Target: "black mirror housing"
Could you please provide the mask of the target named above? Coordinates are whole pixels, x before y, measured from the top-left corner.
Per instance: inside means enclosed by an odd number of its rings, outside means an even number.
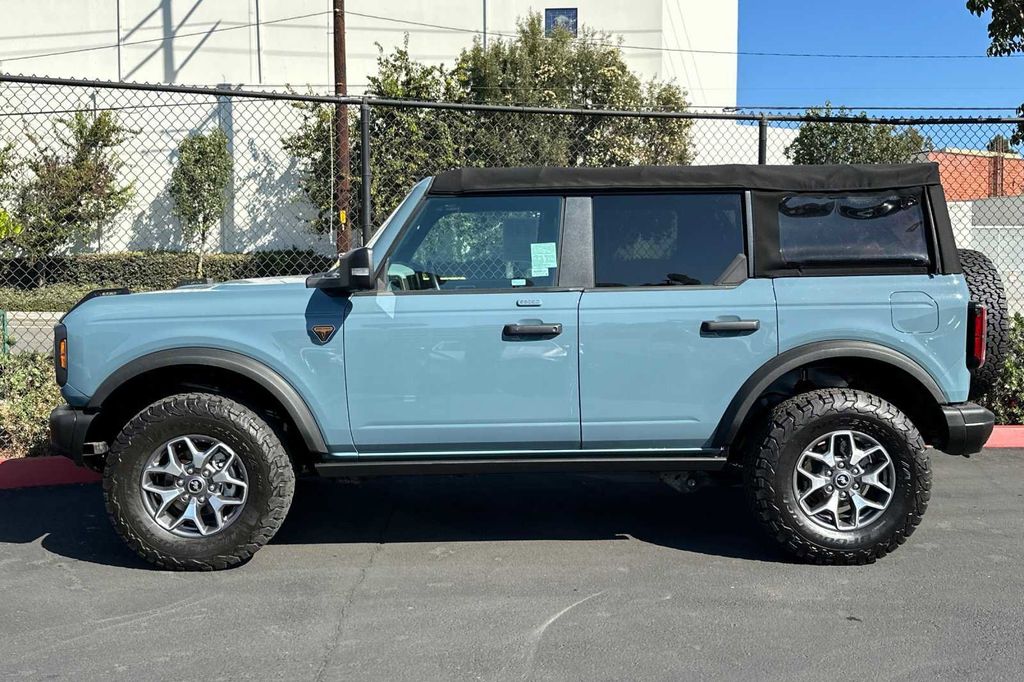
[[[361,247],[349,251],[341,255],[337,266],[326,272],[310,275],[306,280],[306,287],[325,290],[330,293],[350,293],[356,291],[371,290],[375,288],[375,283],[372,265],[372,250],[367,247]]]

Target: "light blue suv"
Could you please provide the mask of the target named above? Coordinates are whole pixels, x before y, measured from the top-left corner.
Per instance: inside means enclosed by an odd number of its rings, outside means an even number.
[[[342,255],[334,268],[319,275],[186,286],[159,292],[99,291],[85,298],[55,328],[56,375],[67,403],[50,417],[55,449],[104,473],[104,495],[115,527],[135,552],[160,566],[181,569],[224,568],[244,561],[275,534],[289,509],[297,473],[331,476],[527,471],[651,471],[687,485],[698,470],[742,474],[754,511],[769,533],[798,556],[821,563],[864,563],[885,555],[914,531],[928,503],[931,479],[925,444],[956,455],[978,452],[992,430],[993,414],[971,401],[990,388],[1006,350],[1006,304],[997,273],[981,254],[956,249],[936,165],[901,166],[760,166],[462,169],[420,181],[367,245]]]

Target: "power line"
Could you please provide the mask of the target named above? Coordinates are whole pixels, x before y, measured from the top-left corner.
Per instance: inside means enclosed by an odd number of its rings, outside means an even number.
[[[874,54],[789,52],[712,50],[705,49],[660,47],[574,38],[574,40],[591,44],[633,50],[711,55],[794,58],[851,59],[940,60],[969,59],[991,59],[986,54]],[[220,28],[171,35],[158,38],[121,42],[120,47],[163,42],[175,39],[274,24],[331,14],[329,10],[267,21],[255,22]],[[483,35],[481,30],[397,18],[345,10],[348,15],[407,25],[478,35]],[[117,44],[56,51],[1,59],[3,63],[117,48]],[[487,34],[508,38],[516,38],[516,34],[490,30]],[[1005,57],[1022,57],[1024,54],[1012,54]]]
[[[330,14],[330,10],[302,15],[298,15],[274,20],[242,24],[220,28],[212,28],[208,30],[188,33],[178,33],[168,36],[157,38],[123,42],[117,44],[96,46],[13,57],[0,59],[2,63],[95,51],[144,44],[163,42],[179,38],[207,35],[214,33],[249,28],[259,25],[263,26]]]
[[[709,50],[686,48],[676,48],[634,45],[616,42],[586,40],[578,37],[573,40],[592,44],[636,50],[716,55],[801,58],[864,59],[991,59],[987,54],[953,54],[907,55],[877,54],[821,53]],[[474,29],[395,18],[352,11],[345,11],[350,15],[390,22],[481,35],[482,31]],[[487,34],[515,39],[518,35],[489,30]],[[1019,57],[1024,55],[1015,54],[1006,56]]]

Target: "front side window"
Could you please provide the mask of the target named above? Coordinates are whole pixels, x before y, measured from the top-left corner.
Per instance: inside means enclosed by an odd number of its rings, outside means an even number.
[[[713,285],[744,251],[742,202],[739,194],[659,194],[655,195],[618,195],[598,196],[593,199],[595,267],[595,284],[600,287]]]
[[[390,288],[395,291],[418,290],[497,289],[554,286],[557,281],[559,235],[562,198],[553,196],[508,196],[504,197],[459,197],[427,199],[388,260],[386,272]]]
[[[919,191],[894,191],[881,193],[835,194],[797,194],[784,197],[779,204],[779,244],[783,261],[790,266],[805,266],[847,264],[924,266],[930,262],[921,195]]]

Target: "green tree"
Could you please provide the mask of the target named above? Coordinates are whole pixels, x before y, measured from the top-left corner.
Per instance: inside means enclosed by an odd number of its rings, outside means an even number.
[[[911,163],[922,152],[932,148],[931,142],[913,127],[899,127],[881,123],[870,123],[864,111],[854,117],[844,106],[834,110],[829,102],[822,108],[811,108],[806,113],[808,117],[852,117],[865,122],[806,122],[802,124],[796,137],[785,151],[788,158],[795,164]]]
[[[532,13],[518,22],[516,37],[490,41],[485,49],[479,41],[462,53],[453,71],[462,91],[462,102],[481,104],[518,104],[546,107],[686,111],[685,92],[674,83],[646,82],[630,71],[612,34],[582,28],[578,39],[560,28],[547,38],[540,13]],[[575,115],[570,116],[479,113],[469,131],[464,157],[480,165],[517,165],[614,166],[657,163],[666,164],[689,164],[692,160],[690,141],[691,120],[681,119]]]
[[[966,7],[973,14],[980,17],[990,12],[988,27],[990,43],[987,53],[991,56],[1006,56],[1024,52],[1024,11],[1019,0],[967,0]],[[1011,139],[1011,145],[1024,144],[1024,124],[1019,124]],[[1024,116],[1024,103],[1017,110],[1018,116]]]
[[[195,273],[197,278],[203,278],[204,258],[210,231],[223,215],[227,199],[226,190],[233,174],[233,161],[228,146],[227,136],[218,128],[207,134],[194,134],[183,139],[178,148],[178,160],[171,176],[169,191],[174,203],[174,214],[180,219],[184,244],[197,255],[197,261]]]
[[[991,12],[988,30],[990,41],[988,52],[989,56],[1004,56],[1024,51],[1024,12],[1021,7],[1020,0],[967,0],[966,7],[973,14],[980,17],[986,13]]]
[[[0,252],[4,251],[5,245],[10,245],[12,239],[22,232],[22,226],[11,213],[11,205],[16,195],[17,185],[16,177],[19,166],[14,151],[13,144],[9,143],[0,148]]]
[[[370,194],[377,220],[389,214],[415,180],[457,166],[686,164],[692,162],[690,119],[536,114],[376,106],[370,123],[372,185]],[[561,30],[545,38],[540,14],[534,13],[519,22],[516,37],[489,41],[486,50],[479,41],[462,53],[453,68],[421,64],[409,56],[407,44],[379,57],[377,74],[368,79],[367,95],[390,99],[405,99],[473,104],[520,104],[548,107],[686,111],[686,93],[673,83],[643,82],[627,68],[620,50],[609,34],[583,29],[578,40]],[[283,139],[283,145],[298,163],[300,195],[316,209],[310,227],[319,234],[329,231],[335,212],[333,189],[334,106],[301,104],[303,120],[299,130]],[[361,148],[358,135],[353,135],[350,176],[354,213],[359,212]],[[358,112],[352,106],[349,121],[352,132],[357,131]]]
[[[88,112],[78,111],[68,118],[60,118],[55,125],[57,141],[53,146],[43,144],[36,136],[28,136],[35,148],[32,156],[24,162],[30,176],[18,189],[14,205],[14,217],[22,230],[12,240],[14,247],[34,263],[38,285],[44,284],[44,274],[39,266],[41,259],[71,245],[76,241],[93,238],[97,229],[107,224],[127,206],[134,193],[132,185],[120,183],[117,177],[121,164],[115,149],[133,133],[120,124],[112,112]]]

